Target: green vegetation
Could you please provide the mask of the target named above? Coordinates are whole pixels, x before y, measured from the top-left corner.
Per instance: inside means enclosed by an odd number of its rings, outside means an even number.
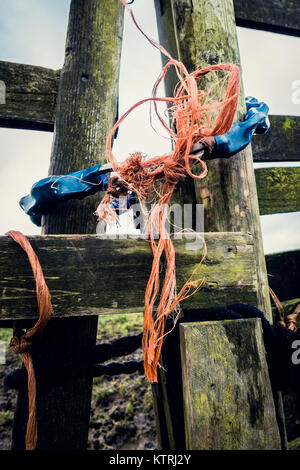
[[[133,334],[141,333],[143,325],[143,316],[140,312],[135,314],[126,314],[104,315],[99,315],[98,326],[98,330],[97,339],[102,341],[110,341],[117,338]]]
[[[152,392],[150,384],[143,375],[137,373],[127,375],[123,374],[116,376],[106,376],[96,377],[93,382],[92,407],[90,425],[89,449],[136,448],[143,449],[145,445],[153,447],[156,441],[153,410],[152,405]],[[97,340],[102,343],[109,342],[121,337],[141,333],[143,326],[143,314],[126,314],[104,315],[99,316]],[[139,348],[136,352],[127,356],[111,359],[115,361],[122,361],[143,359],[142,352]]]
[[[150,385],[144,376],[137,373],[128,375],[122,374],[118,376],[102,376],[94,379],[93,384],[89,438],[89,449],[98,449],[127,448],[126,444],[131,448],[138,448],[143,449],[145,445],[151,448],[156,445],[154,418],[152,407],[152,393]],[[99,315],[98,331],[97,338],[99,343],[110,342],[120,337],[141,333],[143,325],[143,314],[120,314],[116,315]],[[2,407],[5,411],[0,412],[0,431],[3,448],[7,446],[11,439],[11,434],[13,419],[13,411],[16,405],[16,392],[11,390],[5,391],[1,388],[0,397]],[[8,350],[7,355],[7,362],[2,369],[3,376],[12,369],[21,365],[21,357]],[[12,329],[0,329],[0,340],[5,342],[7,349],[12,335]],[[142,352],[140,348],[134,353],[124,357],[112,359],[118,361],[135,360],[142,359]]]
[[[8,410],[6,411],[4,411],[0,412],[0,426],[3,427],[11,427],[13,422],[13,412]]]
[[[7,348],[8,346],[9,348],[9,343],[12,336],[12,329],[10,328],[0,328],[0,341],[6,342],[5,343]]]

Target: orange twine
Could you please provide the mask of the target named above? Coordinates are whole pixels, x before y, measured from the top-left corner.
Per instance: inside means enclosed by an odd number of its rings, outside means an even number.
[[[129,191],[135,191],[143,200],[151,194],[158,179],[164,179],[161,196],[149,215],[149,234],[153,257],[152,267],[145,294],[145,304],[143,334],[144,369],[146,377],[152,382],[157,382],[157,368],[164,335],[165,319],[175,310],[175,323],[178,316],[179,302],[196,293],[206,280],[188,280],[177,295],[176,289],[175,250],[165,225],[168,213],[167,209],[176,184],[179,179],[188,175],[196,179],[203,179],[207,174],[207,167],[202,159],[190,154],[195,143],[201,141],[211,148],[214,144],[213,136],[226,133],[231,129],[238,104],[240,85],[240,77],[239,66],[232,64],[221,64],[208,66],[189,73],[183,63],[174,59],[164,48],[146,35],[138,25],[131,9],[125,0],[120,0],[129,11],[136,26],[146,39],[169,59],[153,87],[153,96],[136,103],[119,119],[108,134],[106,146],[109,160],[118,176],[110,180],[107,193],[96,210],[99,220],[105,220],[109,223],[117,218],[111,206],[112,200],[117,197],[127,195]],[[112,152],[112,139],[117,128],[132,111],[147,102],[152,102],[158,119],[170,135],[173,143],[172,153],[143,160],[141,153],[136,153],[127,158],[122,164],[118,164]],[[216,84],[212,85],[208,92],[198,89],[198,81],[210,72],[228,72],[217,84],[228,82],[224,98],[213,96]],[[175,68],[179,81],[173,97],[160,98],[156,96],[158,87],[171,65]],[[153,318],[154,304],[159,294],[160,280],[160,261],[164,252],[166,267],[157,310]],[[160,115],[157,108],[157,102],[171,103],[169,110],[171,114],[170,126]],[[192,174],[191,165],[196,161],[202,165],[202,173],[198,175]],[[159,239],[155,241],[155,230],[159,235]],[[203,258],[194,272],[194,274],[202,262]]]
[[[16,321],[13,329],[13,337],[11,340],[10,345],[13,351],[21,356],[28,375],[28,410],[29,414],[28,418],[25,442],[26,446],[26,450],[35,450],[37,442],[37,423],[36,400],[36,383],[35,372],[30,350],[33,338],[39,335],[43,330],[47,324],[51,316],[52,312],[51,296],[45,280],[41,266],[37,257],[28,239],[21,233],[21,232],[11,231],[6,234],[11,237],[14,242],[18,243],[27,254],[34,276],[36,284],[36,293],[39,310],[39,319],[32,328],[25,332],[20,329]]]

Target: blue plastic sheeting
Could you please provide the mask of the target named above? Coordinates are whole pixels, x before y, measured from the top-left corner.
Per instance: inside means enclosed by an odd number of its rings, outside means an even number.
[[[247,111],[245,115],[244,121],[234,123],[230,131],[223,135],[215,136],[215,146],[213,150],[211,158],[227,158],[234,155],[246,147],[251,141],[253,134],[264,134],[270,129],[270,122],[268,117],[269,107],[263,102],[261,102],[252,97],[246,97],[246,105]]]
[[[34,184],[29,195],[22,197],[19,203],[21,207],[30,217],[32,222],[37,226],[41,226],[41,215],[48,213],[57,203],[71,199],[81,199],[97,192],[106,190],[109,177],[105,174],[98,174],[101,167],[101,163],[87,169],[74,172],[67,175],[55,176],[51,176],[43,179]]]

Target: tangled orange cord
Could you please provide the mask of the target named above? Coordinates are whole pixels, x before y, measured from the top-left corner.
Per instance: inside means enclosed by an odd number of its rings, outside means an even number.
[[[238,103],[240,85],[239,66],[231,64],[221,64],[208,66],[189,73],[183,63],[174,59],[164,48],[146,35],[138,25],[131,9],[125,0],[120,0],[129,11],[136,26],[146,39],[169,59],[153,87],[153,96],[138,102],[125,113],[112,128],[107,138],[107,147],[108,157],[117,176],[110,179],[107,193],[96,210],[99,220],[110,222],[117,218],[110,204],[114,198],[125,195],[134,190],[141,198],[146,199],[153,191],[155,183],[158,179],[165,181],[158,201],[149,216],[149,234],[153,257],[152,267],[145,294],[145,302],[143,336],[144,367],[146,377],[152,382],[157,382],[157,370],[164,334],[165,320],[171,313],[175,311],[175,322],[178,316],[178,303],[195,293],[203,286],[204,280],[188,280],[177,295],[176,286],[175,251],[169,234],[166,229],[167,209],[177,181],[187,175],[199,179],[206,177],[207,169],[205,162],[191,153],[193,145],[201,140],[208,148],[212,148],[214,141],[213,136],[227,133],[232,126]],[[144,161],[140,153],[136,153],[127,158],[124,163],[118,164],[112,152],[112,138],[117,128],[132,111],[146,102],[152,102],[158,119],[171,136],[174,150],[169,155],[157,156]],[[161,98],[157,96],[157,89],[170,67],[174,67],[179,81],[173,97]],[[224,76],[206,92],[198,89],[198,81],[210,72],[225,72]],[[160,284],[160,261],[164,252],[166,267],[158,305],[154,317],[153,314],[155,302],[159,294]],[[170,104],[169,110],[171,115],[170,124],[165,121],[158,111],[157,102],[165,102]],[[198,175],[192,173],[191,166],[196,160],[202,165],[202,173]],[[216,89],[225,95],[223,98],[214,95]],[[159,239],[155,241],[155,229],[159,234]],[[226,91],[223,91],[227,82]]]

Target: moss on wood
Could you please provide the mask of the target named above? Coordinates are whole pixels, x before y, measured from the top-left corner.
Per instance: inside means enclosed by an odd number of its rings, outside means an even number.
[[[270,118],[271,127],[267,134],[263,135],[254,135],[252,143],[253,154],[255,162],[262,162],[293,161],[300,161],[300,116],[287,116],[271,115]]]
[[[182,368],[183,372],[184,405],[187,449],[201,450],[239,450],[280,449],[280,439],[277,426],[271,388],[264,351],[260,320],[256,319],[242,320],[180,324]]]
[[[24,129],[54,131],[54,118],[59,79],[59,71],[52,70],[46,68],[22,64],[0,61],[0,79],[5,83],[6,89],[6,103],[0,105],[0,127],[7,127]]]
[[[53,146],[49,174],[64,174],[85,168],[106,161],[106,138],[109,131],[115,122],[117,111],[118,87],[124,8],[119,0],[105,1],[92,0],[84,1],[71,2],[70,18],[66,43],[65,62],[61,72],[55,124],[55,138]],[[100,200],[99,193],[79,201],[70,201],[66,204],[61,204],[56,211],[44,217],[43,224],[46,233],[95,233],[97,222],[94,212]]]
[[[41,262],[52,297],[54,317],[92,315],[108,313],[126,313],[143,311],[145,287],[150,273],[152,262],[152,254],[148,240],[137,238],[118,240],[94,236],[77,236],[34,236],[29,238]],[[194,278],[207,278],[207,283],[199,292],[184,302],[184,309],[223,305],[231,301],[243,301],[257,306],[257,281],[253,261],[253,243],[251,237],[245,234],[233,233],[206,234],[205,239],[208,249],[208,255]],[[34,282],[27,257],[20,247],[5,237],[0,237],[1,256],[0,261],[0,284],[1,294],[0,301],[1,311],[0,320],[37,318],[37,310]],[[174,240],[176,253],[177,283],[180,288],[191,275],[202,257],[203,249],[201,239],[195,242],[194,235],[190,234],[181,240]]]
[[[261,215],[281,213],[300,211],[300,168],[267,168],[263,169],[257,169],[255,172],[260,212]]]
[[[190,202],[195,201],[200,204],[204,204],[204,225],[205,231],[246,231],[253,234],[255,241],[255,255],[260,289],[258,294],[260,299],[259,306],[271,320],[271,313],[259,217],[259,213],[251,149],[249,145],[244,151],[229,159],[219,159],[208,162],[208,174],[206,179],[194,181],[194,189],[190,194]],[[160,21],[162,25],[160,39],[164,44],[176,44],[178,58],[183,61],[189,71],[211,64],[240,61],[234,13],[232,0],[199,0],[195,1],[187,0],[163,0],[162,9],[157,5],[157,14],[162,16]],[[201,88],[207,88],[219,78],[215,73],[206,77],[201,83]],[[244,111],[244,95],[241,91],[238,118]],[[182,182],[182,192],[189,192],[187,184]],[[168,91],[172,93],[172,77],[167,85]],[[173,38],[170,37],[172,22],[174,26]],[[169,26],[164,28],[164,24]]]

